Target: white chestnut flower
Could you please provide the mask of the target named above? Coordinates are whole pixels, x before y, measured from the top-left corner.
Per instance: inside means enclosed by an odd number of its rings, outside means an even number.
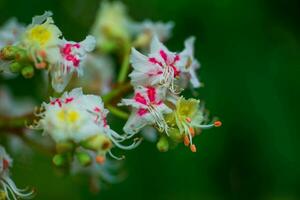
[[[107,118],[108,110],[104,108],[104,104],[99,96],[91,95],[84,95],[81,88],[76,88],[70,92],[66,92],[59,98],[51,98],[50,103],[43,103],[42,105],[43,113],[36,114],[41,118],[36,127],[43,130],[45,134],[50,135],[57,143],[61,143],[69,141],[72,141],[78,144],[99,135],[103,135],[108,138],[115,146],[124,149],[131,149],[136,147],[141,141],[134,141],[133,144],[127,146],[120,144],[128,138],[127,136],[120,135],[111,129],[110,128],[107,122]]]
[[[60,40],[59,38],[62,34],[58,27],[54,23],[52,17],[52,12],[47,11],[42,15],[33,17],[32,22],[26,29],[22,37],[20,45],[29,53],[29,55],[34,62],[37,68],[44,68],[46,65],[46,63],[55,64],[60,60],[60,51],[59,46]]]
[[[131,83],[135,86],[161,85],[176,94],[177,90],[175,83],[176,79],[179,79],[180,75],[180,68],[178,64],[181,58],[179,54],[171,52],[162,44],[156,36],[153,38],[151,43],[150,52],[148,56],[143,55],[133,48],[131,55],[131,63],[134,69],[130,75],[131,79]]]
[[[60,61],[55,65],[51,65],[50,72],[52,80],[52,87],[58,92],[62,92],[66,86],[69,82],[74,72],[79,76],[83,76],[83,63],[86,58],[88,53],[94,50],[96,41],[94,37],[89,35],[83,41],[79,42],[68,41],[64,39],[60,41],[59,48],[60,46]]]
[[[164,119],[164,114],[170,113],[173,111],[166,105],[163,103],[165,92],[163,88],[157,88],[149,86],[145,87],[140,86],[135,89],[135,93],[133,99],[122,99],[122,102],[118,105],[124,105],[132,107],[132,113],[129,118],[124,127],[124,131],[129,135],[133,135],[139,132],[143,128],[148,125],[153,125],[157,127],[159,131],[168,133],[168,126]]]

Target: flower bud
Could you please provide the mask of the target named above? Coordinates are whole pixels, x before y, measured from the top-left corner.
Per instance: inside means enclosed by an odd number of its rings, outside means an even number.
[[[65,165],[67,160],[66,157],[64,155],[60,154],[56,154],[53,158],[52,160],[55,165],[59,167],[64,165],[64,163]]]
[[[181,142],[183,137],[183,136],[180,132],[178,128],[169,128],[168,132],[171,139],[175,142]]]
[[[78,152],[77,151],[76,156],[80,164],[84,166],[87,166],[91,164],[92,160],[89,154],[84,152]]]
[[[14,62],[10,64],[9,67],[10,71],[13,73],[17,73],[21,71],[22,67],[22,65],[18,62]]]
[[[56,149],[58,153],[65,153],[73,151],[73,150],[75,146],[73,145],[75,144],[70,141],[66,141],[66,142],[57,143],[56,145]]]
[[[94,136],[93,136],[82,142],[81,143],[82,147],[84,147],[84,148],[96,151],[101,151],[99,150],[105,151],[111,148],[112,145],[111,142],[107,136],[103,134],[98,134]]]
[[[15,59],[16,53],[19,49],[18,47],[12,46],[7,46],[3,48],[2,47],[0,54],[0,58],[4,60],[11,60]]]
[[[34,74],[34,67],[30,65],[28,65],[24,67],[21,72],[25,79],[26,78],[32,78]]]
[[[28,61],[28,57],[27,52],[23,49],[19,49],[16,51],[15,58],[16,60],[20,62],[24,62]]]
[[[164,152],[168,151],[169,147],[169,143],[167,137],[163,136],[162,135],[157,143],[157,149],[162,152]]]

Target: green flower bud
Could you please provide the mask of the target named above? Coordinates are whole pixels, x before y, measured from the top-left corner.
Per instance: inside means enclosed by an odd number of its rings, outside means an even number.
[[[66,142],[57,143],[56,146],[56,148],[57,152],[61,154],[61,153],[65,153],[73,151],[75,147],[74,143],[70,141],[66,141]]]
[[[9,68],[12,73],[17,73],[21,71],[22,67],[22,65],[21,64],[17,62],[14,62],[10,64],[9,67]]]
[[[34,74],[34,67],[32,65],[28,65],[24,67],[21,72],[25,79],[26,78],[32,78]]]
[[[28,61],[29,59],[27,53],[24,49],[19,49],[14,53],[16,53],[15,55],[15,59],[20,62]]]
[[[81,165],[86,166],[90,165],[92,161],[92,160],[89,154],[88,154],[84,152],[78,152],[77,151],[76,156]]]
[[[105,151],[109,150],[112,146],[112,144],[108,137],[106,135],[102,134],[98,134],[94,136],[93,136],[82,142],[81,141],[81,146],[87,149],[93,150],[96,151]]]
[[[170,127],[168,131],[169,135],[170,138],[175,142],[182,142],[183,138],[183,136],[180,132],[178,128],[172,128]]]
[[[67,159],[64,155],[60,154],[56,154],[53,158],[52,160],[55,165],[59,167],[63,166],[65,163],[66,165]]]
[[[5,46],[7,47],[2,48],[0,54],[0,58],[2,58],[4,60],[11,60],[15,59],[16,55],[16,53],[19,49],[18,47],[14,46]]]
[[[156,145],[158,150],[162,152],[164,152],[168,151],[169,147],[169,143],[167,137],[163,136],[162,135],[157,143],[157,145]]]

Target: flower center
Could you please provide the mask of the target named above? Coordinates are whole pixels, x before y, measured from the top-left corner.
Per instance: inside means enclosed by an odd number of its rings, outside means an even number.
[[[52,36],[52,34],[49,30],[47,26],[43,25],[36,25],[36,26],[32,28],[29,32],[28,39],[37,42],[40,46],[44,46],[48,43]]]

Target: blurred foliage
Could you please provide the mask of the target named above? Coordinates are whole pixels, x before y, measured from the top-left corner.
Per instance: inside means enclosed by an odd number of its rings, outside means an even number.
[[[154,0],[148,1],[126,0],[130,15],[137,20],[149,19],[166,21],[173,20],[176,24],[172,38],[168,43],[171,50],[180,50],[183,46],[183,40],[190,35],[196,35],[196,54],[203,66],[199,73],[206,87],[199,90],[201,99],[205,100],[207,108],[224,122],[222,128],[209,130],[195,140],[199,150],[195,155],[182,146],[166,153],[159,153],[153,144],[146,142],[133,152],[126,152],[127,157],[125,167],[129,176],[124,182],[104,188],[98,195],[89,193],[88,180],[62,176],[51,166],[51,160],[39,154],[30,159],[15,158],[14,179],[20,185],[32,184],[37,187],[38,193],[36,199],[115,199],[196,200],[201,199],[210,200],[233,199],[293,200],[300,199],[300,162],[299,157],[300,147],[299,143],[300,139],[298,126],[299,114],[297,107],[299,101],[300,29],[299,23],[300,15],[300,2],[295,0],[172,0]],[[62,30],[66,38],[82,39],[87,34],[92,23],[99,4],[98,0],[30,0],[26,1],[8,0],[0,0],[0,23],[15,15],[20,21],[29,24],[33,15],[42,14],[44,10],[52,10],[57,24]],[[27,84],[22,78],[8,82],[24,94],[31,95],[31,87],[35,83]]]

